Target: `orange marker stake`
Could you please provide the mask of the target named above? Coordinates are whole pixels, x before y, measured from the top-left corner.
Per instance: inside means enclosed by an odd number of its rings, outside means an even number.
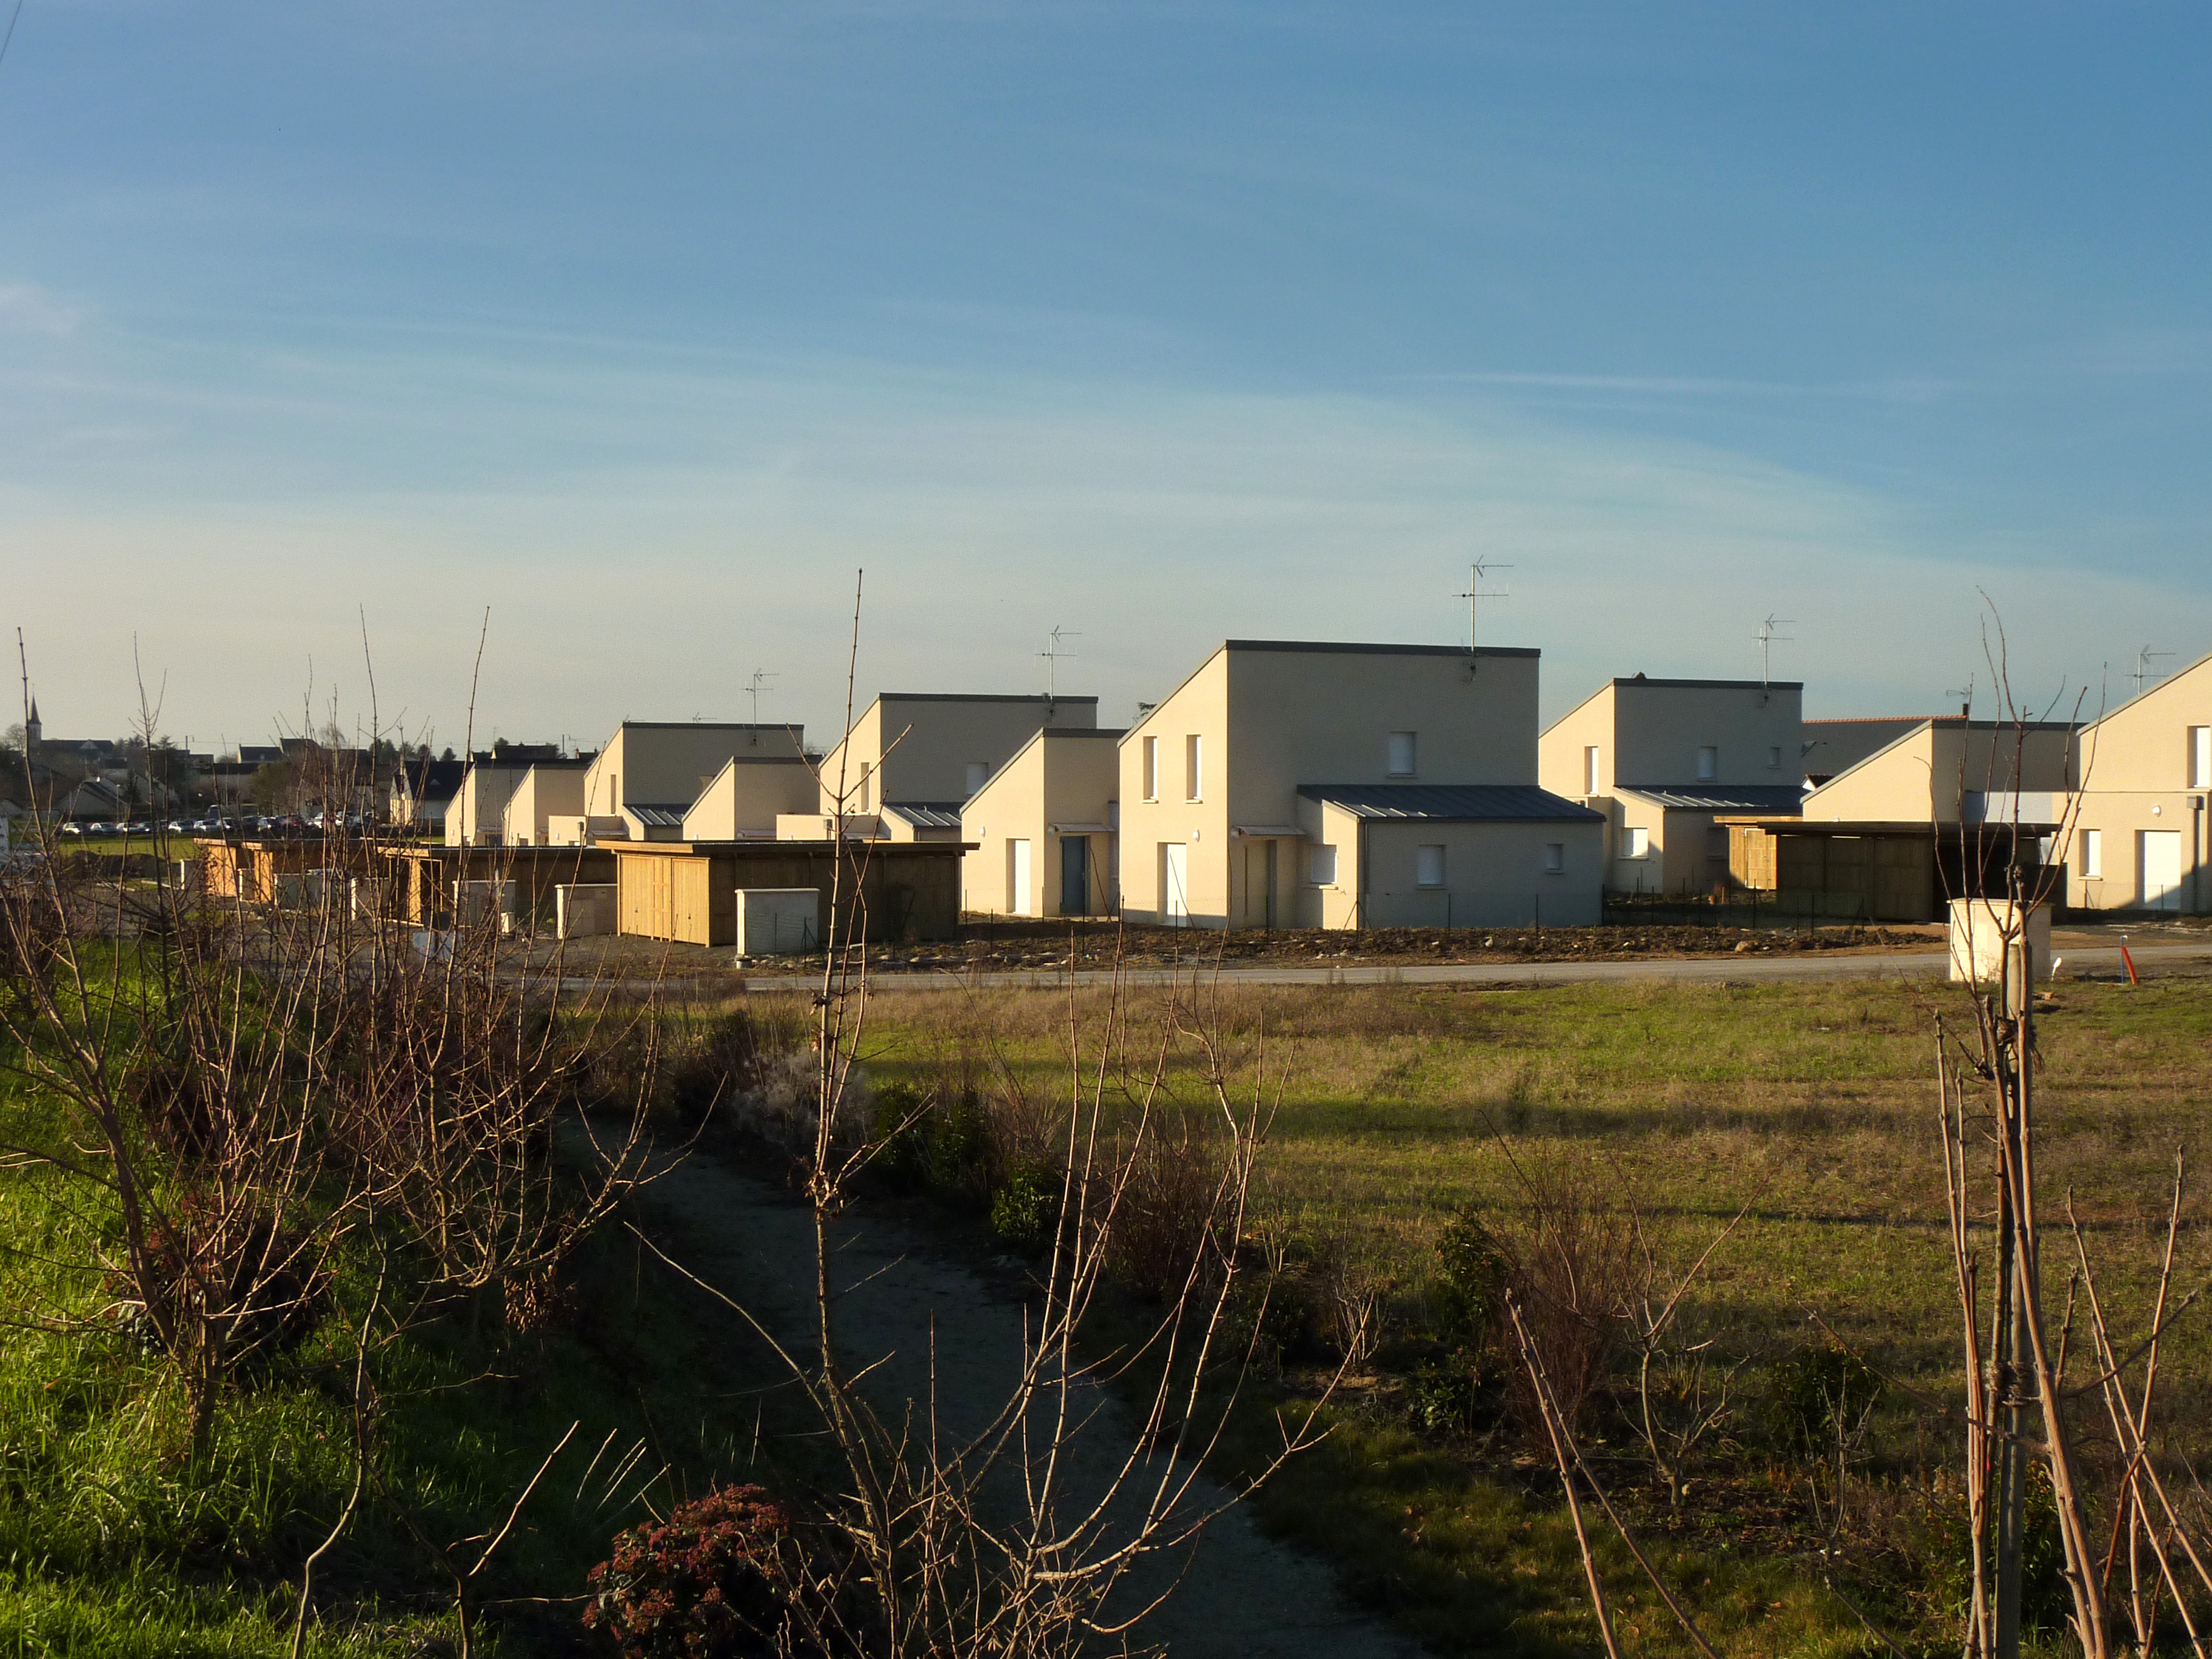
[[[2126,935],[2121,935],[2120,951],[2131,987],[2139,987],[2140,981],[2136,969],[2128,948]]]

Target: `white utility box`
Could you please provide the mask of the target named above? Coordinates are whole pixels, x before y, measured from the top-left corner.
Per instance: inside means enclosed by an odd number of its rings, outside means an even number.
[[[617,886],[613,884],[568,884],[556,887],[556,936],[561,939],[614,933],[617,930]]]
[[[2031,986],[2035,977],[2049,971],[2051,913],[2048,905],[2038,905],[2026,914],[2024,928],[2019,908],[2008,900],[1959,899],[1951,902],[1949,928],[1950,977],[1953,981],[1989,985],[2004,978],[2008,948],[2015,948],[2024,933],[2027,956],[2022,988]]]
[[[735,890],[735,950],[739,959],[781,954],[804,954],[819,948],[820,890],[813,888],[754,889],[740,888]]]

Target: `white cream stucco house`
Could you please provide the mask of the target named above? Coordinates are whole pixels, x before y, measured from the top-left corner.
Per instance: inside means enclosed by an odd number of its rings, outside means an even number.
[[[1579,925],[1601,920],[1604,817],[1538,785],[1537,653],[1534,649],[1229,640],[1120,739],[1119,842],[1123,912],[1133,920],[1216,927]]]

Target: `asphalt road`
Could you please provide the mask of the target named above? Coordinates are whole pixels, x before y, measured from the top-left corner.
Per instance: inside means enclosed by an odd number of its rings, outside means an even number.
[[[1285,985],[1471,984],[1508,987],[1644,980],[1700,983],[1744,983],[1832,978],[1927,977],[1947,972],[1947,951],[1936,951],[1860,954],[1825,953],[1769,957],[1752,953],[1673,959],[1399,965],[1375,963],[1212,967],[1194,963],[1178,970],[1186,983],[1196,974],[1210,982]],[[1066,989],[1070,975],[1046,969],[1000,972],[870,972],[871,992],[941,989],[955,985],[979,988]],[[2133,945],[2130,951],[2139,973],[2146,976],[2201,969],[2212,963],[2212,939],[2173,944]],[[2124,971],[2118,946],[2057,947],[2060,977],[2119,977]],[[1080,970],[1072,976],[1078,987],[1164,985],[1174,981],[1178,969],[1129,967],[1120,971]],[[799,982],[787,975],[762,975],[747,981],[748,990],[788,990]]]

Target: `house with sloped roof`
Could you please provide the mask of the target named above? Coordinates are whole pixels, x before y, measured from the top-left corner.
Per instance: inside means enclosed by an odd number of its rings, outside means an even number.
[[[1119,910],[1116,844],[1120,776],[1119,729],[1045,726],[1035,732],[954,815],[954,833],[975,848],[963,864],[963,909],[975,914],[1029,917],[1111,915]]]
[[[1096,730],[1096,696],[885,692],[878,696],[821,763],[817,814],[841,818],[847,834],[863,834],[897,842],[959,839],[963,805],[1040,730]]]
[[[2074,740],[2073,801],[2063,857],[2067,866],[2068,904],[2089,911],[2138,911],[2166,915],[2212,914],[2212,656],[2207,656],[2148,688],[2081,730]]]
[[[1610,680],[1544,732],[1540,740],[1540,776],[1544,787],[1604,813],[1607,822],[1605,884],[1608,892],[1622,895],[1706,894],[1729,883],[1729,838],[1718,820],[1735,814],[1794,814],[1802,793],[1802,684],[1741,679],[1654,678],[1641,673]]]
[[[768,807],[787,800],[810,805],[815,792],[800,726],[780,724],[692,721],[672,722],[623,720],[585,773],[580,813],[549,817],[547,836],[550,844],[576,844],[592,840],[683,841],[687,815],[720,783],[729,792],[728,815],[732,833],[772,828],[777,811]]]
[[[1603,815],[1539,785],[1537,738],[1538,652],[1523,648],[1233,640],[1218,646],[1165,700],[1145,713],[1118,743],[1120,881],[1123,914],[1133,920],[1213,927],[1585,925],[1601,920]]]

